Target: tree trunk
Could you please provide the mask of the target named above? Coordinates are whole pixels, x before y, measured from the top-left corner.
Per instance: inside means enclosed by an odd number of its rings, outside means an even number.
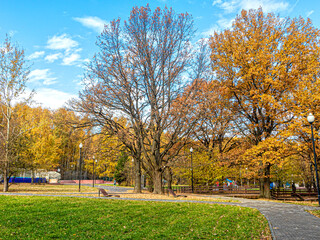
[[[272,198],[271,197],[270,184],[270,167],[271,167],[269,163],[268,162],[266,167],[265,168],[264,188],[264,197],[268,199]]]
[[[262,164],[260,161],[260,165],[259,163],[260,167],[258,172],[259,180],[259,197],[262,198],[264,197],[264,173]]]
[[[34,184],[34,170],[32,168],[31,173],[31,184]]]
[[[262,174],[260,176],[260,197],[269,199],[271,198],[270,185],[270,165],[268,162],[267,164],[261,171]]]
[[[259,186],[260,184],[259,188],[260,192],[260,196],[258,197],[264,198],[264,189],[265,185],[264,184],[264,179],[262,175],[261,178],[259,180]]]
[[[147,188],[149,192],[153,192],[153,182],[152,178],[149,174],[147,175],[148,183]]]
[[[267,176],[264,180],[264,198],[270,199],[271,198],[270,185],[270,178],[268,177]]]
[[[156,169],[154,172],[153,179],[154,185],[154,189],[153,193],[156,194],[163,194],[162,183],[162,173],[161,169]]]
[[[168,189],[172,189],[172,174],[171,169],[168,169],[167,179]]]
[[[6,192],[8,191],[9,187],[9,179],[8,179],[10,174],[10,170],[9,153],[9,148],[10,130],[10,123],[11,113],[9,108],[7,106],[7,113],[6,117],[7,123],[7,129],[5,147],[5,157],[4,172],[3,170],[4,176],[4,186],[3,191]]]
[[[141,160],[139,159],[135,159],[134,163],[135,165],[135,181],[134,192],[137,193],[141,193]]]
[[[5,168],[3,179],[4,183],[3,192],[8,192],[9,186],[9,180],[7,172],[7,171]]]

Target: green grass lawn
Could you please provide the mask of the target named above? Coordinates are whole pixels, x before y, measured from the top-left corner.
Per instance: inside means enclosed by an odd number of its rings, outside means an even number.
[[[310,213],[320,218],[320,210],[315,210],[313,211],[309,211]]]
[[[0,239],[127,239],[261,239],[261,237],[270,237],[267,220],[256,210],[247,208],[219,205],[206,204],[127,201],[98,199],[43,197],[0,196]]]

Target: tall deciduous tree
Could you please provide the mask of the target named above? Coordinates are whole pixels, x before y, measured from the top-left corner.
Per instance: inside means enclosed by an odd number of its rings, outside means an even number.
[[[8,181],[14,169],[12,164],[18,157],[15,150],[17,137],[22,133],[14,123],[16,119],[14,119],[14,105],[25,91],[25,84],[28,79],[29,69],[26,63],[24,51],[17,46],[13,44],[8,36],[0,47],[0,108],[2,119],[0,130],[1,145],[0,146],[2,154],[3,152],[0,165],[4,180],[4,192],[8,191]]]
[[[61,108],[56,110],[52,113],[53,117],[53,123],[54,127],[52,131],[55,136],[59,140],[57,143],[59,154],[58,166],[59,166],[62,179],[69,178],[71,177],[71,173],[75,170],[78,163],[79,157],[79,143],[85,140],[84,139],[85,131],[89,131],[86,129],[75,128],[81,124],[82,119],[74,114],[74,112],[66,110],[65,108]]]
[[[97,43],[101,50],[90,63],[85,88],[80,95],[80,101],[74,102],[73,107],[77,111],[90,114],[93,120],[105,126],[123,142],[135,160],[137,173],[140,173],[142,154],[149,172],[153,179],[155,193],[162,193],[162,175],[170,158],[182,148],[176,148],[176,151],[171,151],[173,147],[188,131],[185,125],[188,108],[188,100],[192,94],[185,94],[184,103],[180,103],[180,111],[173,111],[174,102],[179,99],[186,86],[190,81],[183,75],[190,64],[191,56],[191,50],[190,41],[194,33],[192,17],[188,14],[177,14],[171,9],[163,9],[157,8],[153,13],[148,5],[144,7],[134,7],[128,20],[122,26],[119,18],[106,26]],[[124,127],[113,119],[118,115],[124,116],[128,120],[129,128]],[[140,175],[137,174],[135,185],[136,191],[140,191]],[[166,132],[166,141],[162,140],[164,132]]]
[[[233,112],[238,115],[238,128],[244,135],[248,137],[253,145],[257,145],[271,136],[277,135],[284,126],[293,119],[294,94],[301,82],[310,79],[313,69],[319,66],[319,31],[313,27],[310,20],[299,19],[283,19],[271,13],[265,15],[261,8],[257,10],[243,11],[235,20],[230,30],[226,30],[211,37],[211,43],[213,68],[217,78],[227,90],[226,96],[233,101]],[[260,159],[264,170],[262,176],[261,194],[266,197],[270,197],[269,184],[270,161]]]
[[[32,176],[34,176],[34,172],[40,169],[43,170],[49,170],[58,165],[58,158],[61,153],[59,146],[61,141],[55,133],[55,128],[53,120],[53,114],[50,110],[41,108],[42,107],[33,108],[26,105],[20,107],[19,115],[18,116],[21,127],[24,133],[20,140],[20,145],[25,147],[20,151],[20,155],[22,159],[25,164],[26,168],[32,171]]]

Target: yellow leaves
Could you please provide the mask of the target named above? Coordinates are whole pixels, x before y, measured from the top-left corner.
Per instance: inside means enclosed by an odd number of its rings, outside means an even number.
[[[270,137],[263,141],[262,141],[258,144],[247,150],[243,156],[243,159],[246,164],[254,165],[258,167],[258,166],[262,164],[264,165],[268,163],[272,164],[276,164],[279,166],[281,166],[286,158],[294,153],[294,149],[291,144],[283,139],[278,138],[274,137]]]
[[[21,107],[18,105],[17,110],[18,114],[20,117],[21,124],[25,130],[23,142],[24,146],[23,151],[21,154],[25,156],[24,159],[25,162],[31,165],[35,165],[42,168],[46,168],[58,162],[58,150],[60,141],[55,135],[52,126],[52,113],[48,110],[40,107],[36,108],[32,108],[25,105]]]

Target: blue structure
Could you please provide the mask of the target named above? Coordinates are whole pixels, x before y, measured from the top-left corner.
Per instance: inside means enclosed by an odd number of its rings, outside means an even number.
[[[9,183],[31,183],[32,178],[28,178],[16,177],[12,177],[9,179]],[[34,183],[47,183],[46,178],[34,178]],[[4,180],[0,181],[3,182],[3,181]]]

